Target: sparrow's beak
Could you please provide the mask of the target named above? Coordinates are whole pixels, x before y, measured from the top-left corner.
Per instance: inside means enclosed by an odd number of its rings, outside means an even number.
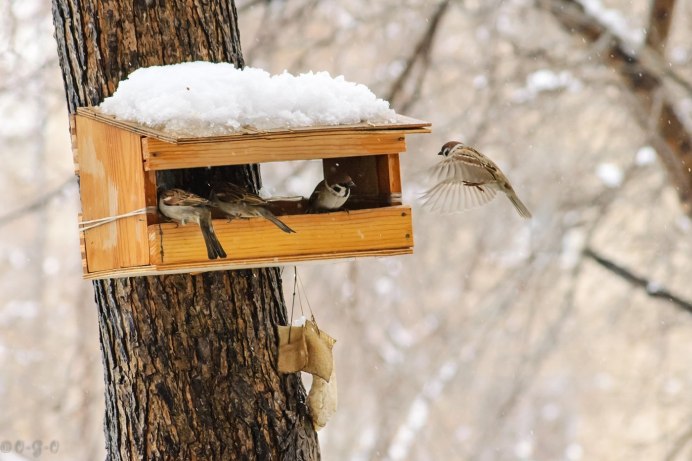
[[[437,155],[443,155],[443,151],[441,151],[443,150],[439,151]]]
[[[348,187],[352,188],[356,187],[356,185],[352,180],[346,184]]]

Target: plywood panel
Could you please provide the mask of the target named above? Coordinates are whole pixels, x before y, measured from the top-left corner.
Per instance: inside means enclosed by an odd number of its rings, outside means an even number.
[[[152,264],[163,265],[191,262],[199,262],[201,267],[223,264],[242,263],[247,260],[280,263],[299,257],[333,258],[342,255],[361,253],[365,255],[383,250],[397,249],[410,250],[413,246],[411,211],[409,207],[388,207],[383,208],[323,214],[282,216],[282,220],[297,232],[293,234],[283,233],[272,224],[262,219],[236,220],[229,222],[225,220],[214,220],[215,232],[229,257],[224,260],[208,261],[201,232],[196,225],[178,226],[172,223],[149,226]]]
[[[145,207],[147,203],[145,196],[145,173],[142,165],[141,136],[95,120],[77,115],[76,119],[77,149],[80,177],[80,194],[82,202],[82,219],[86,221],[126,213]],[[145,214],[121,219],[84,232],[84,247],[88,271],[98,271],[149,264],[149,252],[147,223]]]
[[[372,131],[387,130],[404,131],[408,133],[430,133],[430,127],[432,123],[397,114],[394,122],[378,124],[366,122],[354,124],[284,128],[261,131],[250,129],[246,129],[220,136],[213,136],[197,137],[183,136],[149,127],[133,122],[117,119],[113,116],[102,113],[97,107],[79,107],[76,112],[84,117],[100,121],[143,136],[171,143],[184,144],[188,143],[221,142],[242,139],[247,140],[286,135],[292,136],[296,134],[325,134],[342,131]]]
[[[259,138],[227,140],[222,142],[207,142],[191,144],[175,144],[152,138],[143,138],[143,152],[146,170],[153,170],[188,168],[227,165],[234,165],[267,162],[318,159],[323,158],[348,157],[406,151],[405,132],[384,131],[342,131],[282,134]]]

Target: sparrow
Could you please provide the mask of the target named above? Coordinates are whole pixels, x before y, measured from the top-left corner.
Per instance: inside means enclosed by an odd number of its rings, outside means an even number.
[[[199,225],[203,235],[209,259],[224,258],[227,256],[216,235],[213,228],[210,206],[212,206],[210,201],[193,193],[177,188],[164,190],[159,197],[159,209],[163,215],[178,223],[185,225],[189,222],[193,222]]]
[[[265,207],[269,205],[268,201],[253,193],[241,187],[231,183],[220,183],[213,186],[211,194],[211,200],[212,204],[226,214],[230,219],[237,218],[245,218],[260,217],[266,219],[271,222],[284,232],[289,233],[294,233],[296,232],[280,220],[270,211]]]
[[[344,174],[336,177],[334,184],[330,185],[325,179],[318,183],[310,197],[309,200],[307,213],[318,213],[338,210],[342,208],[350,196],[352,188],[356,186],[350,176]]]
[[[491,201],[498,191],[504,193],[514,206],[521,217],[530,219],[531,213],[518,197],[511,184],[505,175],[493,161],[475,149],[457,141],[450,141],[443,145],[438,155],[442,155],[446,158],[432,169],[433,176],[438,183],[423,194],[424,206],[433,211],[452,212],[483,205]]]

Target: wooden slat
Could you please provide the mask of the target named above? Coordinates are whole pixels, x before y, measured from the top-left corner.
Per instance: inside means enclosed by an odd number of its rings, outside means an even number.
[[[402,188],[400,172],[399,154],[391,154],[387,155],[381,155],[377,157],[377,167],[380,193],[389,196],[391,205],[401,204],[401,198]]]
[[[76,132],[76,117],[74,114],[70,114],[68,119],[69,121],[69,128],[71,144],[71,148],[72,152],[74,168],[75,175],[79,176],[78,148],[78,144]]]
[[[143,176],[144,182],[144,190],[146,205],[155,209],[158,207],[157,200],[157,175],[155,171],[145,171]],[[148,224],[158,223],[160,219],[159,212],[147,215]]]
[[[169,133],[125,120],[121,120],[111,115],[103,113],[96,107],[80,107],[76,110],[78,115],[110,125],[132,133],[164,140],[171,142],[176,142],[177,138]]]
[[[77,115],[76,120],[77,142],[80,171],[80,193],[82,204],[82,218],[86,221],[121,214],[146,207],[144,172],[142,167],[141,144],[140,136],[100,122]],[[149,252],[147,222],[145,214],[122,219],[89,230],[84,233],[84,245],[88,270],[92,272],[149,264]]]
[[[366,257],[385,257],[412,254],[413,248],[402,248],[400,249],[374,250],[367,251],[343,252],[337,254],[321,255],[312,255],[289,257],[282,257],[279,263],[272,258],[247,259],[241,262],[229,263],[224,260],[218,260],[214,262],[180,263],[176,264],[140,266],[131,268],[117,269],[83,274],[83,279],[102,279],[169,274],[190,273],[197,273],[220,270],[231,270],[264,267],[272,267],[298,264],[317,264],[347,260]]]
[[[84,236],[84,232],[79,232],[80,236],[79,240],[80,244],[80,250],[82,266],[83,274],[88,274],[87,258],[86,253],[86,245]],[[78,222],[82,222],[82,213],[78,213]]]
[[[383,208],[324,214],[281,216],[282,220],[297,232],[293,234],[286,234],[267,221],[259,218],[233,221],[215,220],[214,225],[216,233],[229,258],[214,262],[207,259],[204,241],[197,225],[178,226],[170,223],[149,226],[149,234],[152,265],[198,262],[200,267],[213,266],[220,264],[242,264],[248,261],[264,261],[278,264],[301,257],[334,258],[344,254],[367,253],[393,249],[411,249],[413,245],[411,211],[410,207],[387,207]]]
[[[191,137],[178,135],[124,120],[117,119],[113,116],[102,113],[97,107],[79,107],[77,113],[85,117],[93,119],[151,138],[171,143],[179,143],[222,142],[240,138],[246,139],[260,138],[277,135],[290,135],[300,133],[311,133],[343,131],[369,131],[390,130],[405,131],[409,133],[429,133],[431,124],[428,122],[397,114],[396,122],[379,124],[365,123],[342,125],[315,126],[268,130],[264,131],[252,130],[247,130],[230,133],[222,136]]]
[[[278,135],[267,138],[241,139],[214,143],[210,142],[191,144],[174,144],[151,138],[143,138],[143,151],[146,170],[157,170],[257,163],[267,162],[349,157],[405,151],[406,146],[404,132],[390,131],[347,131],[326,133],[298,133]]]

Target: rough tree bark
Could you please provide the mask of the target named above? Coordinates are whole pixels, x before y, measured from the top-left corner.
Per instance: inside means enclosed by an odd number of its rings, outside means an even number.
[[[138,460],[319,459],[319,447],[304,403],[306,396],[298,375],[281,375],[276,371],[277,337],[276,325],[287,323],[279,270],[263,269],[94,281],[98,310],[106,389],[105,434],[109,461]],[[139,67],[196,60],[223,61],[243,67],[235,4],[230,0],[53,0],[54,22],[69,111],[73,114],[79,106],[96,105],[115,91],[118,82]],[[256,168],[199,169],[166,176],[165,181],[194,187],[204,184],[211,174],[257,186]]]

